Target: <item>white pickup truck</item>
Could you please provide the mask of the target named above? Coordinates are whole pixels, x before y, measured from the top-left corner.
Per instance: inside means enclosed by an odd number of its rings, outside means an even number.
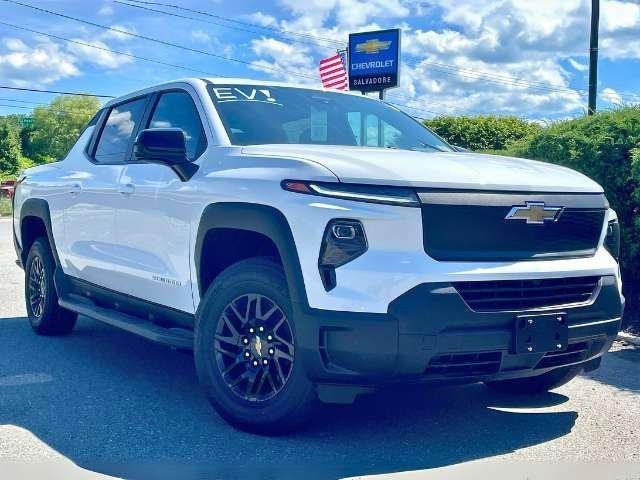
[[[249,80],[187,79],[153,87],[110,101],[94,117],[64,160],[29,169],[19,179],[14,198],[15,245],[25,272],[25,293],[29,322],[38,335],[69,334],[79,313],[179,349],[193,349],[198,376],[212,405],[230,423],[251,431],[276,432],[299,426],[315,401],[350,402],[359,394],[396,383],[485,382],[490,388],[521,393],[543,391],[564,384],[582,371],[596,369],[619,329],[624,304],[618,263],[619,225],[599,185],[577,172],[547,163],[458,151],[410,117],[388,104],[360,95]]]

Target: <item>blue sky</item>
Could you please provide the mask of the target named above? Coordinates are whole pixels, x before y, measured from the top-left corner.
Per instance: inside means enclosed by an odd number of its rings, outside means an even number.
[[[90,21],[245,62],[241,63],[170,47],[41,12],[0,0],[0,21],[116,51],[142,56],[218,75],[283,80],[300,83],[317,83],[317,62],[346,41],[349,32],[396,27],[403,28],[402,86],[389,94],[389,100],[406,106],[408,112],[420,117],[431,117],[438,114],[511,114],[544,121],[581,115],[586,106],[589,23],[589,0],[448,0],[428,1],[406,0],[281,0],[246,1],[210,0],[156,0],[160,2],[205,11],[217,17],[205,16],[171,7],[146,4],[146,7],[196,18],[178,18],[108,0],[19,0],[26,3]],[[144,61],[28,32],[0,24],[0,84],[6,85],[118,95],[169,79],[205,75]],[[640,1],[607,1],[601,3],[599,106],[604,109],[640,101]],[[48,102],[53,95],[0,90],[0,106],[0,114],[27,113],[35,102]]]

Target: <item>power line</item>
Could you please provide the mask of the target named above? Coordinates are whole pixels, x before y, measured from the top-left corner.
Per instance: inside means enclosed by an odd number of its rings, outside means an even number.
[[[46,104],[39,102],[35,102],[17,99],[5,98],[0,98],[0,101],[13,102],[19,103],[23,103],[37,105],[46,105]]]
[[[6,107],[13,108],[26,109],[30,110],[34,107],[30,107],[18,105],[14,105],[0,104],[0,107]]]
[[[10,86],[0,85],[0,89],[4,89],[11,90],[32,92],[41,93],[48,93],[64,95],[69,95],[90,97],[107,98],[116,98],[108,95],[92,94],[88,93],[72,92],[66,91],[50,90],[30,88],[14,87]]]
[[[215,75],[213,73],[185,66],[170,63],[144,57],[126,52],[118,51],[73,39],[71,39],[56,35],[12,24],[6,22],[0,21],[0,24],[3,25],[41,35],[75,44],[100,50],[115,54],[162,65],[208,75]]]
[[[310,33],[296,32],[276,27],[262,25],[243,21],[195,9],[190,8],[175,4],[160,2],[137,0],[127,0],[131,3],[136,3],[141,4],[167,7],[198,14],[209,17],[237,24],[266,30],[274,32],[277,32],[286,36],[297,36],[317,40],[334,44],[343,47],[345,42],[342,42],[331,38],[309,34]]]
[[[129,36],[180,49],[228,61],[244,64],[250,66],[254,66],[254,62],[239,59],[234,57],[220,55],[210,52],[170,42],[147,36],[127,31],[119,28],[111,27],[87,20],[75,17],[58,12],[31,5],[14,0],[2,0],[2,1],[14,4],[59,17],[89,25],[106,30]],[[260,68],[278,72],[291,73],[286,70],[278,67],[274,67],[261,64]],[[297,76],[313,79],[317,77],[303,74],[297,74]]]
[[[265,32],[260,32],[241,27],[230,25],[215,21],[207,20],[200,18],[170,12],[136,4],[124,2],[119,0],[113,0],[113,2],[122,5],[143,10],[162,14],[178,18],[201,22],[239,31],[260,35],[264,35]],[[306,45],[322,46],[326,48],[326,45],[320,45],[315,41],[308,39],[304,40],[293,38],[291,38],[291,32],[287,35],[279,33],[278,36],[289,41]],[[182,7],[175,6],[174,8],[182,9],[190,11],[193,10]],[[135,3],[155,4],[155,2],[137,2]],[[204,12],[197,12],[204,15]],[[332,41],[333,44],[338,42]]]

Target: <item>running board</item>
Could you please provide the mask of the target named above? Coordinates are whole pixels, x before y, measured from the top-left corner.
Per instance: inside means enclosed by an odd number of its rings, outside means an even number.
[[[181,328],[166,328],[140,318],[113,310],[97,306],[89,300],[76,295],[71,294],[59,299],[58,303],[61,307],[132,333],[158,343],[178,348],[189,349],[193,349],[194,336],[192,331]]]

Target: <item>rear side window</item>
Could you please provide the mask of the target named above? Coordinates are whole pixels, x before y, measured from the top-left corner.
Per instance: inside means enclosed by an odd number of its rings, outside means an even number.
[[[185,135],[186,142],[187,156],[189,160],[194,160],[206,149],[206,138],[202,124],[196,106],[188,93],[181,91],[170,91],[162,94],[157,103],[149,123],[149,128],[178,128],[182,129]]]
[[[112,107],[109,113],[97,145],[94,157],[98,163],[123,163],[130,150],[133,135],[135,135],[138,126],[144,112],[146,101],[146,97]]]

